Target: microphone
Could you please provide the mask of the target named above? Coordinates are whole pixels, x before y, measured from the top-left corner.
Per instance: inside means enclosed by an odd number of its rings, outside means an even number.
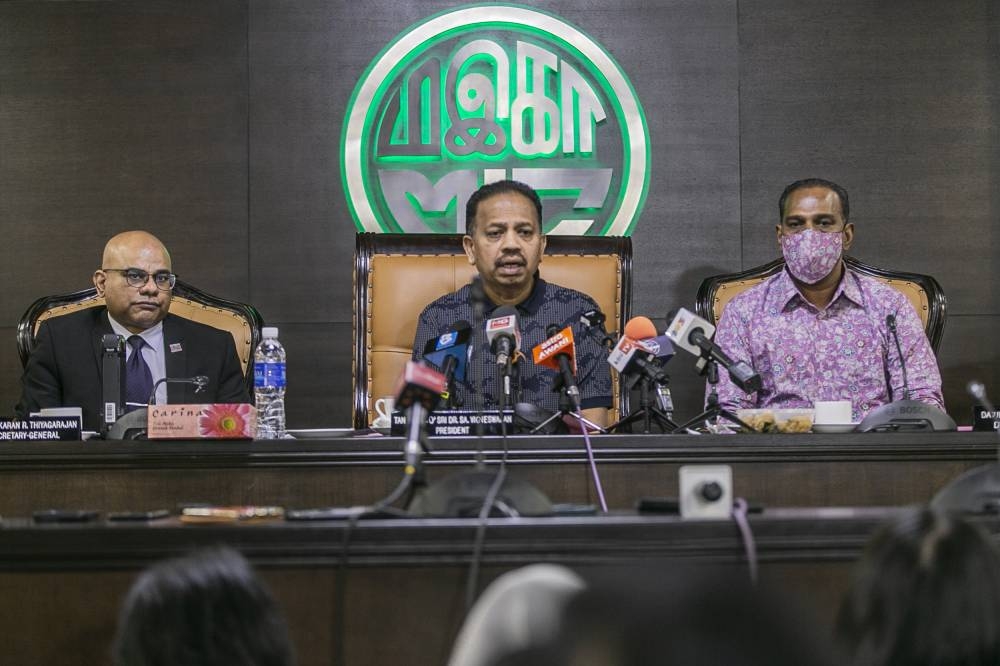
[[[102,403],[103,407],[102,424],[102,433],[106,435],[111,427],[124,412],[125,396],[125,341],[123,337],[113,333],[102,335]]]
[[[471,334],[471,326],[466,320],[457,321],[451,330],[436,338],[429,339],[424,348],[423,359],[441,370],[445,377],[446,389],[442,397],[448,400],[449,406],[454,405],[454,380],[463,381],[465,377],[470,348]]]
[[[657,335],[655,327],[649,318],[641,316],[634,318],[627,323],[624,330],[625,335],[637,340],[651,355],[663,364],[670,360],[674,355],[674,348],[669,338],[665,335]]]
[[[559,331],[558,325],[552,324],[547,327],[546,332],[549,338],[533,348],[533,360],[536,365],[550,368],[560,372],[562,383],[576,412],[580,412],[580,401],[579,390],[574,376],[576,371],[575,348],[572,328],[568,326]]]
[[[496,364],[505,367],[512,362],[520,343],[520,333],[517,323],[517,310],[511,306],[501,306],[495,310],[493,318],[486,321],[486,337],[492,351],[496,358]]]
[[[990,411],[995,411],[995,408],[993,404],[990,400],[986,392],[985,385],[981,382],[977,380],[972,380],[967,383],[966,391],[983,406]]]
[[[956,425],[953,419],[940,409],[911,398],[911,393],[908,382],[905,364],[896,326],[896,318],[893,312],[886,316],[886,324],[894,341],[900,361],[903,384],[903,399],[897,400],[892,395],[893,401],[875,408],[867,413],[855,429],[859,432],[879,431],[932,430],[956,430]],[[892,387],[888,386],[890,393]]]
[[[151,406],[155,404],[156,394],[158,387],[165,383],[173,383],[192,384],[195,386],[194,393],[201,393],[209,383],[209,376],[201,375],[185,378],[171,378],[165,377],[160,379],[155,382],[150,394],[147,404]]]
[[[894,313],[891,313],[886,316],[886,324],[894,340],[899,358],[901,369],[903,384],[903,400],[909,400],[911,396],[908,384],[907,374],[904,357],[901,348],[896,326],[896,318]]]
[[[441,399],[441,394],[447,390],[445,375],[420,362],[407,361],[397,383],[395,392],[396,406],[407,412],[407,439],[404,450],[405,466],[408,474],[415,474],[420,468],[422,452],[428,447],[421,434],[428,414],[435,409]]]
[[[746,393],[752,393],[760,389],[762,385],[761,377],[745,361],[734,361],[717,345],[710,339],[716,328],[705,320],[684,308],[680,308],[674,317],[666,317],[671,321],[666,332],[666,337],[676,345],[697,356],[716,362],[726,369],[733,383]]]
[[[588,332],[593,333],[593,329],[597,328],[601,334],[600,343],[609,350],[613,348],[615,343],[614,338],[607,331],[605,326],[606,316],[598,309],[592,309],[582,313],[580,317],[580,322],[587,328]]]
[[[622,336],[608,357],[608,363],[621,374],[629,374],[647,370],[656,375],[663,365],[674,356],[674,347],[666,336],[657,336],[655,326],[649,318],[641,316],[632,319],[626,324]]]

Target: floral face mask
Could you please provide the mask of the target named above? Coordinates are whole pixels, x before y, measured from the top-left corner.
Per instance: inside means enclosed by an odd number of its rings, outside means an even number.
[[[797,233],[781,237],[782,252],[789,271],[796,278],[805,284],[815,284],[830,274],[841,259],[843,248],[843,232],[822,232],[811,229],[807,229]]]

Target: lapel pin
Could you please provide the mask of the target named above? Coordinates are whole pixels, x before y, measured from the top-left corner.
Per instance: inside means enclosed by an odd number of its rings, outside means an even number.
[[[182,347],[181,343],[172,343],[169,345],[171,353],[177,353],[182,351]]]

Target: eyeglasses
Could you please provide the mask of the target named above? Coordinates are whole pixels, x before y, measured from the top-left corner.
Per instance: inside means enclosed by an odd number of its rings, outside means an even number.
[[[161,271],[151,274],[146,271],[135,268],[118,269],[112,268],[101,268],[106,272],[118,272],[122,274],[129,285],[133,287],[140,288],[144,286],[151,277],[159,290],[170,290],[175,286],[177,277],[176,275],[167,271]]]

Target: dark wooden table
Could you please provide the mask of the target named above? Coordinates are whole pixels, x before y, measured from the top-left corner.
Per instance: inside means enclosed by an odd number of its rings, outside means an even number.
[[[403,664],[437,666],[444,663],[464,613],[464,595],[476,523],[467,519],[362,520],[351,534],[349,554],[343,550],[345,522],[182,525],[174,518],[147,525],[96,523],[80,525],[35,525],[24,519],[5,519],[0,530],[0,650],[4,663],[63,666],[106,663],[122,597],[141,568],[162,557],[176,555],[194,547],[226,543],[238,548],[253,562],[286,611],[301,666],[334,664],[335,642],[342,635],[346,663],[353,665]],[[738,530],[732,522],[686,522],[674,517],[622,514],[576,518],[495,519],[489,522],[483,554],[483,583],[503,571],[531,562],[560,562],[585,573],[599,566],[634,564],[638,559],[670,569],[680,563],[715,564],[745,570],[746,560]],[[751,519],[760,565],[760,584],[794,590],[823,622],[829,621],[849,581],[851,569],[873,529],[899,510],[886,508],[834,509],[769,509]],[[982,520],[995,533],[997,520]]]
[[[368,504],[387,494],[398,482],[402,472],[401,438],[290,440],[274,442],[136,442],[0,443],[0,516],[25,516],[38,509],[57,507],[113,511],[174,507],[183,503],[240,504],[274,504],[290,507]],[[610,507],[629,510],[641,496],[676,496],[678,467],[691,464],[732,464],[736,494],[762,506],[885,506],[924,502],[961,471],[996,460],[996,437],[989,433],[839,434],[698,436],[618,435],[592,438],[598,468]],[[532,482],[555,502],[597,503],[581,437],[553,437],[511,437],[508,442],[511,475]],[[452,472],[472,468],[480,446],[491,469],[501,457],[501,439],[493,437],[482,440],[441,438],[433,441],[434,452],[426,458],[427,478],[432,483]]]

